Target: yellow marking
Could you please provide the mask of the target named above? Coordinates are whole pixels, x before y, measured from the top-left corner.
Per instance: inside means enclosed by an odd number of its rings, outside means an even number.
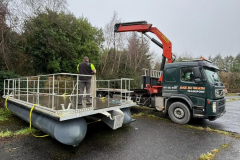
[[[169,40],[167,38],[167,36],[166,38],[163,34],[161,37],[168,43],[169,43]]]

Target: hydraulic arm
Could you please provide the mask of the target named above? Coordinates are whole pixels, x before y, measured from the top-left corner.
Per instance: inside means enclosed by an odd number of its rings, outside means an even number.
[[[135,31],[140,32],[147,36],[150,40],[163,49],[162,60],[160,71],[161,71],[160,77],[158,81],[160,82],[160,86],[146,86],[151,94],[154,93],[158,93],[161,91],[162,75],[163,75],[162,73],[164,69],[164,66],[167,58],[167,63],[171,63],[174,61],[173,56],[175,56],[176,55],[172,54],[172,45],[170,40],[168,40],[168,38],[155,27],[152,27],[152,24],[149,24],[145,21],[139,21],[137,22],[119,23],[115,24],[114,31],[115,32],[126,32]],[[151,32],[157,36],[160,40],[163,43],[161,44],[160,42],[146,34],[146,32]]]

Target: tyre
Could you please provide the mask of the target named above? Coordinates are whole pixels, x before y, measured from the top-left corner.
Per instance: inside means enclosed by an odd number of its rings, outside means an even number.
[[[97,97],[104,97],[103,93],[99,91],[97,93]]]
[[[113,98],[113,95],[110,91],[108,96],[108,91],[104,96],[104,97],[109,98]]]
[[[180,124],[184,124],[188,123],[191,119],[191,113],[189,109],[184,103],[180,102],[175,102],[171,104],[168,110],[168,114],[171,120],[176,123]]]

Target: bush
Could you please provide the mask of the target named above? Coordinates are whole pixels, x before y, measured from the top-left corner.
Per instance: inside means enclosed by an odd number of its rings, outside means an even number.
[[[219,75],[223,83],[227,89],[229,93],[240,93],[240,73],[238,72],[230,72],[226,73],[220,73],[220,75]]]
[[[2,96],[4,92],[4,79],[17,78],[20,76],[11,71],[0,71],[0,96]]]

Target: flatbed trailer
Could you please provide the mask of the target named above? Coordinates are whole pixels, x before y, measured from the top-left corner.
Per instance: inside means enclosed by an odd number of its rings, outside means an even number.
[[[127,93],[129,93],[129,92],[128,90],[124,90],[113,88],[98,88],[97,87],[96,92],[97,97],[108,97],[113,98],[115,94],[116,95],[123,95]],[[133,92],[132,90],[131,92]]]
[[[130,107],[134,106],[137,104],[130,99],[130,88],[124,88],[125,84],[130,87],[130,82],[132,79],[125,78],[114,80],[121,84],[121,88],[118,89],[119,92],[124,92],[127,96],[125,98],[119,97],[110,98],[96,97],[96,83],[101,82],[93,77],[92,80],[92,85],[90,94],[91,100],[91,105],[87,104],[84,98],[87,94],[81,94],[83,97],[82,105],[77,104],[80,93],[78,88],[79,76],[85,76],[85,75],[66,73],[59,73],[57,74],[41,75],[29,77],[24,77],[12,79],[4,79],[4,93],[3,97],[6,103],[6,107],[17,116],[30,123],[37,128],[64,144],[76,146],[84,139],[87,129],[86,117],[90,116],[93,118],[103,122],[113,129],[116,129],[132,122]],[[111,80],[102,80],[107,84],[111,83]],[[111,92],[111,88],[104,88],[107,89]]]

